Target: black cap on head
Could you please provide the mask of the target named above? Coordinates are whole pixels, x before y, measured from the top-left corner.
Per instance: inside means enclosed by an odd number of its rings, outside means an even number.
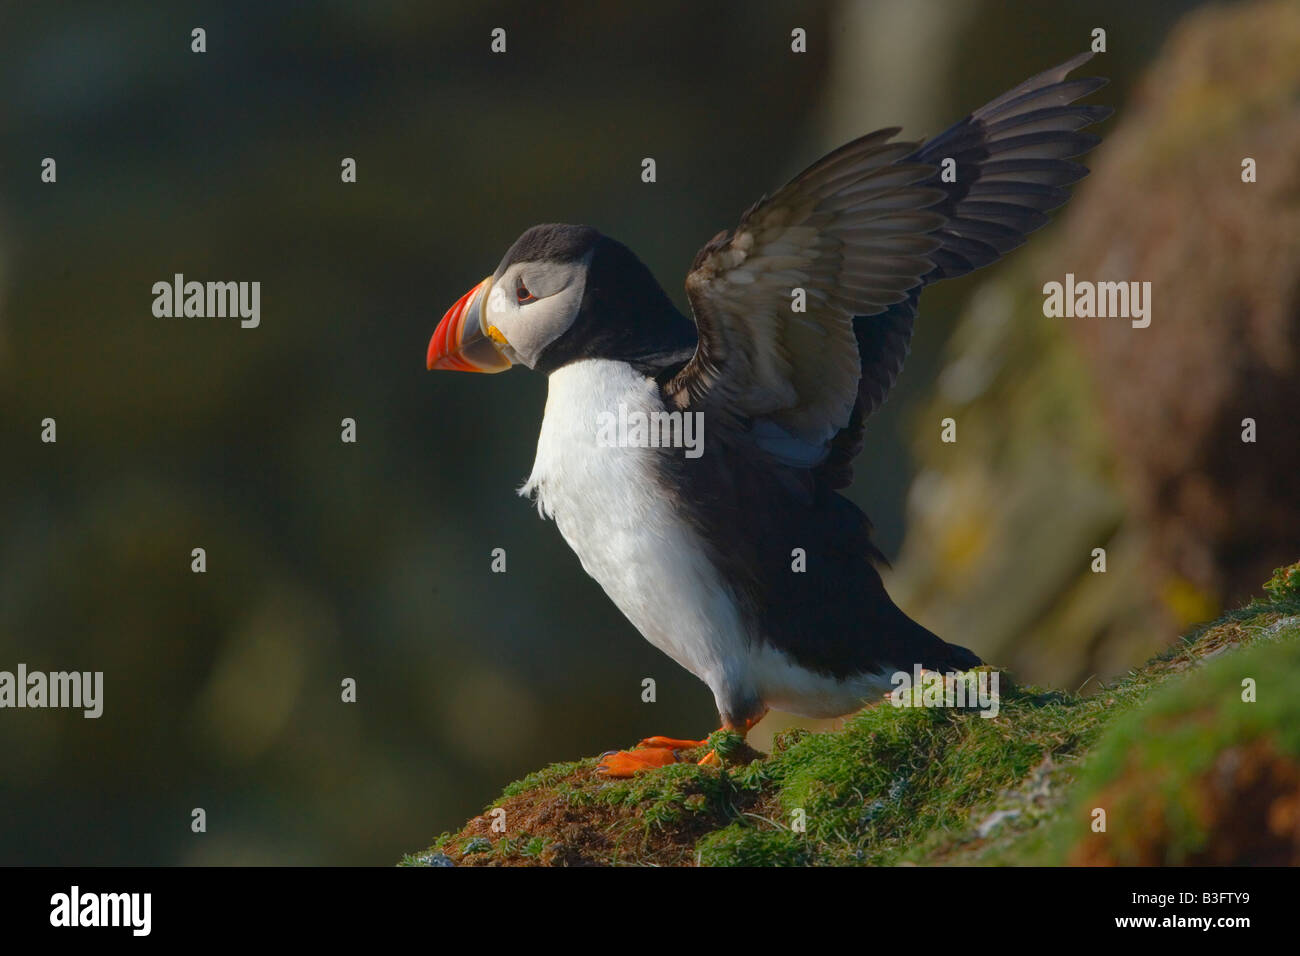
[[[499,278],[509,266],[517,262],[571,262],[581,260],[603,236],[592,226],[560,224],[540,224],[526,230],[507,251],[496,271],[495,277]]]

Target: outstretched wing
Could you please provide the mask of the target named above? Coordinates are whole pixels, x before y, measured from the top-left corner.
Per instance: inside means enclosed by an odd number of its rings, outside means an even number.
[[[916,143],[890,142],[898,129],[886,129],[866,135],[833,152],[750,209],[733,232],[717,236],[698,253],[685,285],[699,332],[696,354],[665,389],[680,407],[711,410],[762,424],[774,452],[784,444],[791,462],[814,465],[824,456],[827,442],[847,423],[858,392],[862,369],[851,317],[874,314],[905,298],[935,266],[929,256],[940,243],[930,235],[944,224],[946,217],[929,209],[945,199],[944,190],[920,184],[934,177],[933,165],[903,160],[917,149]]]
[[[1069,196],[1064,187],[1086,175],[1086,168],[1069,160],[1093,147],[1099,138],[1079,130],[1109,115],[1107,107],[1069,105],[1107,82],[1102,78],[1064,79],[1092,56],[1086,53],[1026,81],[923,145],[890,142],[896,128],[871,133],[831,153],[748,211],[735,231],[718,235],[700,251],[685,284],[700,335],[695,356],[664,388],[677,407],[707,410],[746,424],[758,445],[788,464],[813,468],[834,488],[848,484],[866,418],[883,403],[907,356],[919,293],[926,284],[989,264],[1023,242]],[[806,312],[792,310],[796,288],[805,291]]]

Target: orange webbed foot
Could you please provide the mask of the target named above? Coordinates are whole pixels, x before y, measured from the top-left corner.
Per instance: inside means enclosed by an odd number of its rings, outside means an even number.
[[[663,747],[647,747],[628,751],[611,752],[604,755],[596,768],[596,772],[612,778],[628,778],[640,771],[658,768],[678,762],[674,749]]]
[[[636,748],[624,751],[611,751],[602,756],[596,768],[597,773],[613,778],[624,778],[632,776],[639,771],[658,768],[678,762],[678,751],[697,749],[708,745],[708,740],[693,740],[654,736],[640,740]],[[743,737],[763,715],[759,714],[738,725],[724,720],[724,729],[738,731]],[[720,766],[722,762],[717,753],[711,750],[698,761],[698,766]]]
[[[638,771],[662,767],[678,762],[677,751],[694,749],[704,746],[708,741],[682,739],[659,736],[652,736],[641,740],[633,750],[610,752],[603,755],[596,769],[602,775],[615,778],[631,777]]]

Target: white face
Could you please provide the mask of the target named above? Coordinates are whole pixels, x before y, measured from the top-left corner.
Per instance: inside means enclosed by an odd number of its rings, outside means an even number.
[[[515,262],[493,281],[483,312],[483,327],[498,343],[504,355],[513,362],[533,368],[543,350],[567,331],[576,319],[582,302],[590,254],[584,259],[570,263],[547,262]],[[493,327],[505,341],[492,333]]]

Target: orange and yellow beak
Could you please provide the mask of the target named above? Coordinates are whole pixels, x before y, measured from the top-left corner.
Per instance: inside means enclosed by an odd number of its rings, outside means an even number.
[[[492,284],[492,277],[487,277],[462,296],[446,313],[433,334],[427,350],[427,368],[489,373],[501,372],[511,367],[512,363],[502,352],[483,324],[484,306]]]

